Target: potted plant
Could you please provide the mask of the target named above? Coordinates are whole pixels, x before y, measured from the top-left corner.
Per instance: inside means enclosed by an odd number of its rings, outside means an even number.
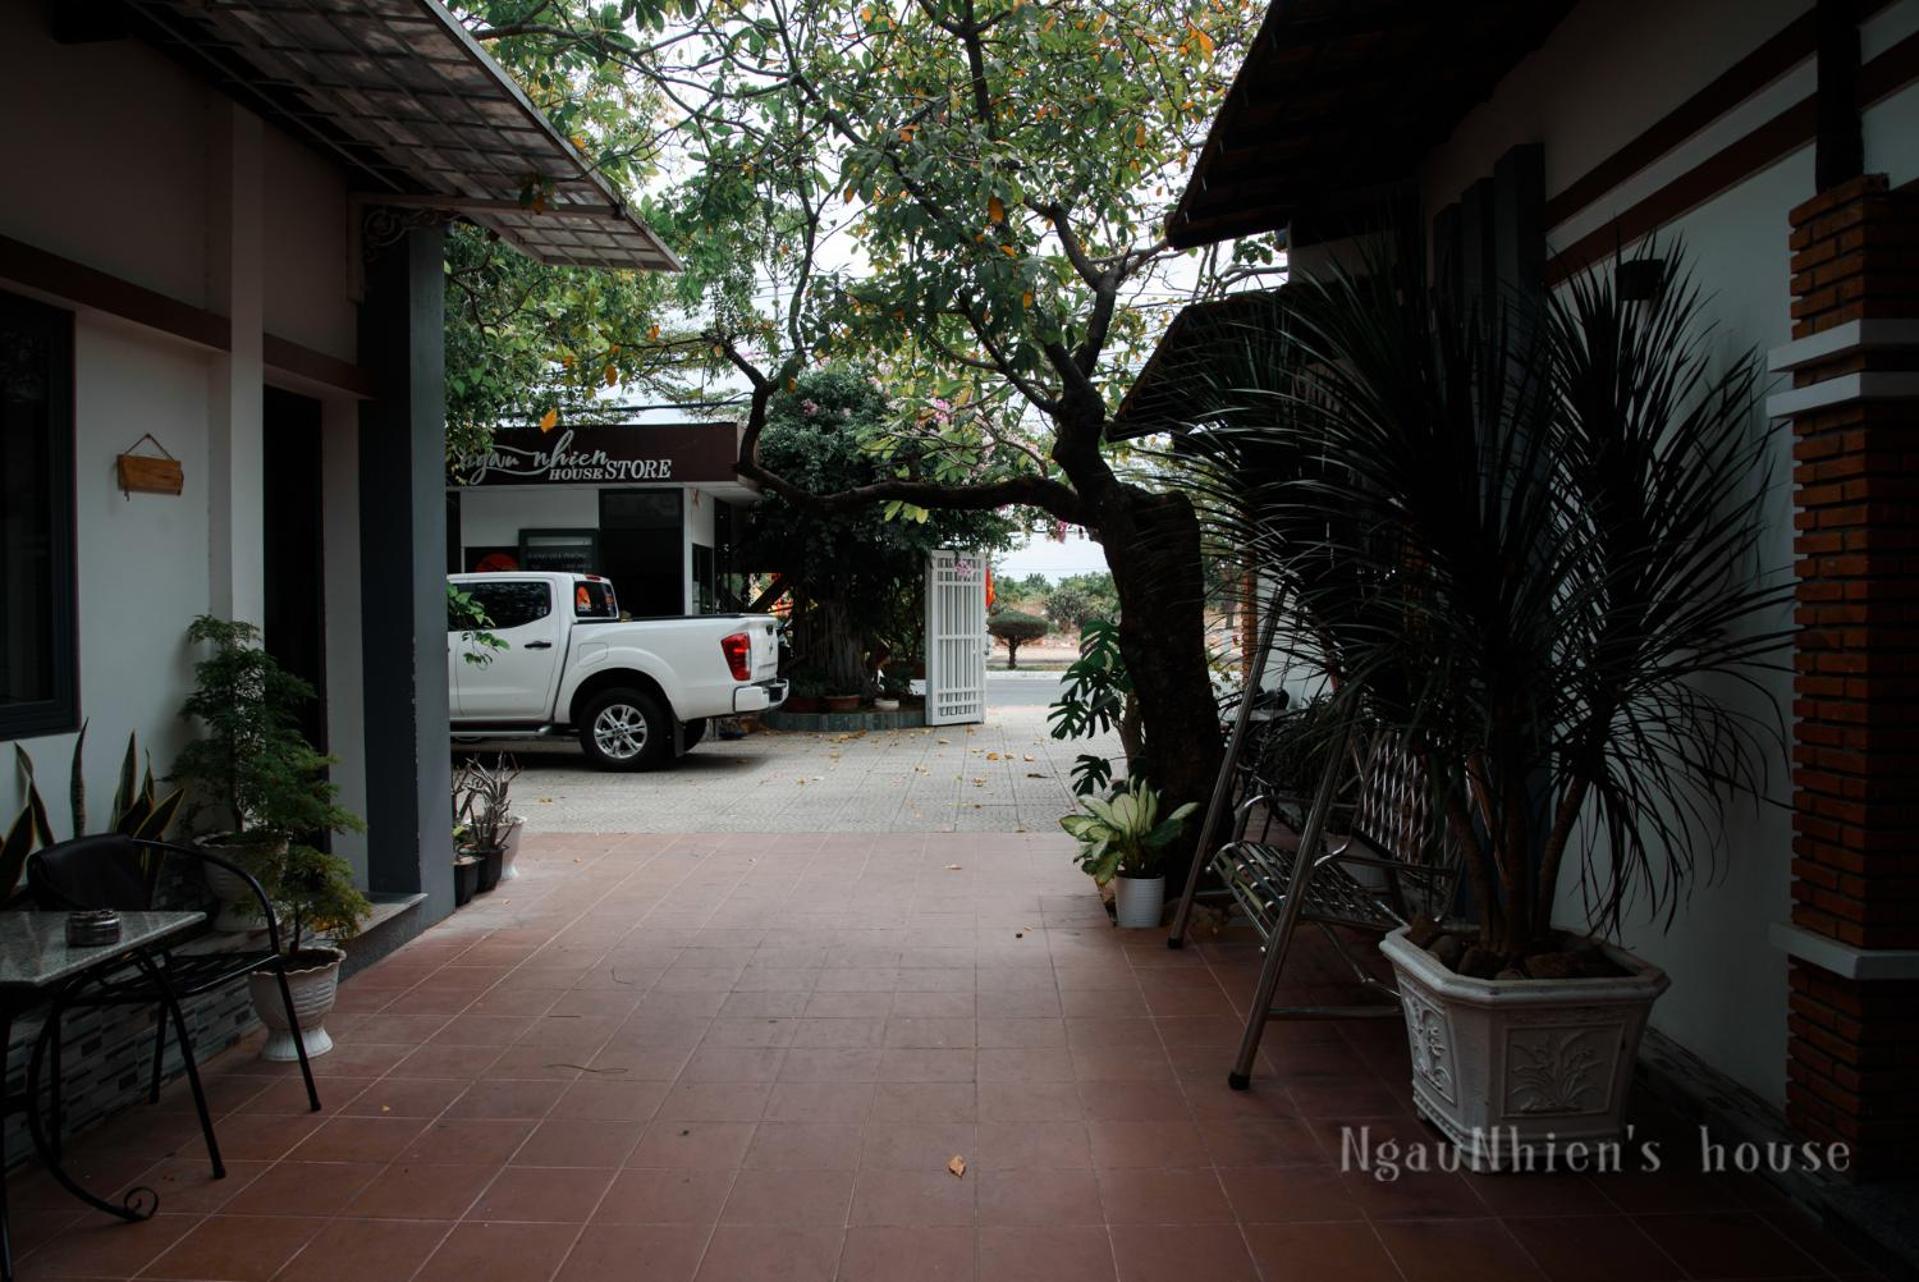
[[[333,760],[312,747],[299,728],[300,711],[315,697],[309,684],[285,670],[261,647],[259,630],[250,623],[202,615],[188,628],[188,642],[212,648],[195,666],[196,687],[182,708],[182,716],[199,722],[203,733],[178,753],[171,778],[187,792],[184,824],[207,852],[238,865],[266,885],[275,884],[292,840],[311,840],[325,833],[363,830],[360,819],[336,804],[337,790],[325,776]],[[244,881],[216,865],[207,864],[208,886],[222,905],[215,929],[242,930],[256,926],[252,896]]]
[[[1791,583],[1760,571],[1760,502],[1774,454],[1755,409],[1761,374],[1752,353],[1723,358],[1699,317],[1699,293],[1669,260],[1651,297],[1622,297],[1610,269],[1575,277],[1526,317],[1467,314],[1415,269],[1288,286],[1285,324],[1245,336],[1215,375],[1222,430],[1206,439],[1208,487],[1232,516],[1229,537],[1287,587],[1294,660],[1337,684],[1340,708],[1400,736],[1423,763],[1436,832],[1461,862],[1475,917],[1459,922],[1416,921],[1386,937],[1411,1044],[1415,1104],[1480,1169],[1497,1169],[1550,1135],[1559,1143],[1617,1141],[1639,1037],[1667,976],[1614,943],[1632,907],[1669,929],[1688,882],[1723,846],[1722,808],[1737,791],[1758,792],[1767,758],[1783,756],[1783,726],[1765,672],[1785,638]]]
[[[826,687],[824,679],[817,673],[809,669],[800,669],[790,676],[790,693],[783,706],[784,710],[797,713],[816,713],[821,710]]]
[[[835,693],[825,695],[822,702],[827,713],[848,713],[857,711],[863,697],[857,693]]]
[[[504,876],[509,845],[517,846],[517,829],[520,822],[510,812],[510,788],[520,771],[508,755],[502,753],[490,767],[476,759],[464,764],[454,783],[459,854],[477,860],[474,889],[479,893],[490,893]]]
[[[898,711],[911,696],[911,682],[908,665],[902,662],[895,662],[882,669],[880,676],[880,697],[875,700],[875,709],[881,711]]]
[[[1060,826],[1079,842],[1078,863],[1102,887],[1117,879],[1115,902],[1117,924],[1122,927],[1153,927],[1159,925],[1164,899],[1165,876],[1161,870],[1165,848],[1177,839],[1197,805],[1188,802],[1161,819],[1159,793],[1142,779],[1120,786],[1108,800],[1090,796],[1080,798],[1083,813],[1062,817]]]
[[[285,974],[299,1028],[309,1058],[327,1053],[333,1044],[323,1022],[336,1001],[339,974],[345,955],[338,943],[355,934],[372,905],[354,885],[348,862],[301,842],[293,842],[277,865],[277,880],[266,886],[282,931],[280,943],[286,962]],[[247,976],[253,1007],[269,1032],[261,1058],[279,1063],[298,1059],[298,1053],[274,972],[262,969]]]

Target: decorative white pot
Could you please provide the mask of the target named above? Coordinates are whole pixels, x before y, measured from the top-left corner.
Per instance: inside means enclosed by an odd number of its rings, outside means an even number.
[[[346,953],[334,948],[305,950],[317,957],[324,953],[329,959],[318,964],[287,969],[286,978],[309,1060],[332,1050],[334,1046],[322,1023],[336,1002],[339,973]],[[260,1058],[276,1062],[297,1061],[298,1053],[276,977],[271,971],[255,971],[247,977],[253,1006],[269,1034]]]
[[[884,712],[894,712],[899,711],[901,706],[900,701],[896,698],[875,698],[874,705],[875,711]]]
[[[1651,1006],[1671,982],[1663,971],[1622,950],[1602,944],[1606,955],[1628,973],[1616,977],[1539,980],[1481,980],[1458,974],[1406,938],[1408,927],[1388,934],[1380,946],[1395,969],[1411,1049],[1415,1108],[1460,1147],[1464,1161],[1475,1171],[1511,1169],[1516,1154],[1551,1142],[1563,1156],[1566,1144],[1616,1143],[1624,1138],[1623,1113],[1637,1052]]]
[[[519,876],[515,862],[526,822],[523,816],[514,815],[510,817],[510,821],[503,836],[503,868],[500,880],[507,881],[515,879]]]
[[[1165,878],[1161,876],[1147,877],[1128,876],[1122,873],[1114,879],[1117,926],[1129,928],[1152,928],[1160,924],[1164,900]]]
[[[231,933],[250,932],[263,926],[258,899],[245,879],[224,867],[209,862],[202,864],[205,882],[221,905],[211,926],[215,931]],[[287,845],[283,840],[270,849],[254,844],[228,842],[215,838],[202,840],[199,845],[209,854],[246,867],[249,861],[264,855],[276,857],[285,853]]]

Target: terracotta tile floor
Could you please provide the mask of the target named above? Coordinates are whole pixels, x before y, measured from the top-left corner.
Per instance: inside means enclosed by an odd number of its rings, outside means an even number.
[[[1114,931],[1056,835],[530,836],[524,874],[345,985],[331,1024],[339,1049],[315,1062],[326,1110],[309,1116],[290,1069],[262,1064],[246,1044],[206,1068],[231,1174],[209,1181],[182,1091],[77,1140],[71,1165],[102,1191],[146,1182],[162,1194],[156,1219],[126,1226],[81,1209],[32,1172],[13,1181],[21,1277],[279,1282],[691,1282],[1210,1282],[1308,1280],[1635,1282],[1690,1278],[1863,1277],[1852,1259],[1755,1182],[1685,1172],[1681,1131],[1642,1109],[1639,1134],[1673,1134],[1665,1172],[1608,1176],[1408,1174],[1390,1183],[1339,1168],[1341,1126],[1372,1126],[1374,1136],[1426,1137],[1410,1113],[1404,1039],[1397,1022],[1273,1025],[1253,1091],[1235,1095],[1223,1083],[1256,958],[1244,944],[1215,942],[1170,953],[1157,933]],[[1339,977],[1331,958],[1304,948],[1292,977],[1298,996],[1326,993]]]

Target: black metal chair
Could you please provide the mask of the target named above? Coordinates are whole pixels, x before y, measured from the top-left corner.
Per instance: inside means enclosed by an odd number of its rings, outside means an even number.
[[[147,1005],[155,1007],[156,1034],[150,1096],[157,1103],[161,1086],[168,1020],[173,1024],[215,1179],[225,1173],[180,1002],[239,981],[258,970],[275,973],[294,1037],[299,1063],[312,1111],[321,1107],[288,983],[277,922],[269,896],[256,878],[230,861],[204,851],[115,834],[81,837],[33,853],[27,863],[28,888],[40,909],[62,911],[97,909],[153,911],[162,863],[172,857],[217,866],[242,878],[254,895],[266,929],[268,948],[183,954],[167,944],[132,954],[124,966],[108,971],[79,990],[63,994],[50,1011],[29,1069],[28,1100],[35,1099],[41,1048],[51,1045],[52,1077],[50,1118],[55,1152],[60,1131],[60,1019],[66,1008]]]

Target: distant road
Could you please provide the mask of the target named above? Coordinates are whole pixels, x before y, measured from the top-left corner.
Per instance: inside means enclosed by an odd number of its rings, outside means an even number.
[[[1058,697],[1059,673],[1019,675],[994,672],[987,675],[988,706],[1043,706],[1051,703]]]

